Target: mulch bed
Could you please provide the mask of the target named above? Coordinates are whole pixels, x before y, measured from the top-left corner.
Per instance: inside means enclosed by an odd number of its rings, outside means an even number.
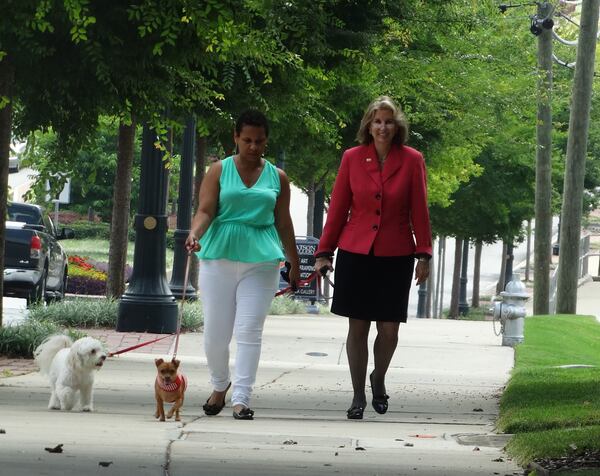
[[[0,378],[10,377],[22,375],[33,372],[37,371],[38,369],[33,359],[15,358],[11,358],[0,356]]]
[[[540,476],[549,475],[559,475],[563,471],[568,471],[590,469],[598,468],[598,474],[600,474],[600,450],[587,450],[579,454],[568,455],[560,458],[544,459],[537,460],[532,464],[530,469],[535,469]]]

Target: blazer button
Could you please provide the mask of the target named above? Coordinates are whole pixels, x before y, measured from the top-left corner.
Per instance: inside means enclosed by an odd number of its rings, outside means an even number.
[[[374,231],[378,230],[378,225],[373,225],[372,228]]]
[[[377,216],[380,216],[381,214],[381,210],[377,209],[375,213],[376,213]]]
[[[378,192],[375,196],[376,199],[379,200],[381,199],[381,194],[379,193]]]

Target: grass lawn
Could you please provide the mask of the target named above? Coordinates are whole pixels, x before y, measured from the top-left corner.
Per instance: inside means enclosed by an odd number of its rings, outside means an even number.
[[[70,239],[61,241],[61,243],[69,256],[77,255],[80,256],[86,256],[98,261],[108,262],[109,242],[105,240],[97,239]],[[166,253],[166,264],[167,272],[172,271],[173,257],[173,251],[167,248]],[[134,248],[134,243],[129,243],[127,254],[127,262],[129,265],[133,265]]]
[[[516,362],[511,379],[501,399],[498,426],[501,431],[516,434],[506,449],[522,465],[539,458],[553,458],[580,453],[587,450],[600,451],[600,324],[592,316],[535,316],[525,319],[525,342],[516,348]],[[596,368],[555,368],[564,365],[592,365]]]

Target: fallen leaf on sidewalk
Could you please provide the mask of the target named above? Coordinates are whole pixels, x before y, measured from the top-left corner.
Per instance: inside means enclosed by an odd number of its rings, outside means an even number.
[[[97,463],[100,465],[98,466],[107,467],[114,463],[112,461],[104,462],[100,461],[102,462]]]
[[[6,431],[4,429],[0,429],[0,434],[6,434]]]
[[[63,451],[62,446],[63,448],[63,444],[58,444],[58,445],[52,448],[48,447],[43,448],[50,453],[62,453]]]
[[[410,443],[405,443],[404,446],[407,447],[414,447],[414,444]]]
[[[475,412],[483,412],[483,409],[481,408],[476,408],[471,411]]]
[[[473,451],[480,451],[480,448],[479,447],[475,447],[474,446]]]
[[[288,440],[287,440],[283,442],[283,445],[297,445],[297,441],[291,440],[292,439]]]
[[[357,451],[365,451],[367,450],[363,447],[362,447],[359,446],[354,449]]]
[[[420,434],[417,434],[413,435],[409,435],[409,436],[417,438],[436,438],[436,436],[434,435]]]
[[[493,459],[492,462],[504,462],[504,459],[501,457],[495,459]]]

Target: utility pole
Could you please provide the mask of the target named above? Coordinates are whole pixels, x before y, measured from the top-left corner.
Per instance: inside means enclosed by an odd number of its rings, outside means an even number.
[[[552,227],[551,198],[552,185],[551,180],[552,124],[551,98],[552,94],[552,31],[548,28],[542,28],[537,32],[538,42],[538,94],[536,169],[534,260],[534,285],[533,308],[534,314],[549,314],[550,267]],[[552,12],[552,7],[548,2],[538,3],[537,18],[549,18]]]
[[[557,313],[576,314],[580,238],[583,191],[591,101],[594,71],[600,0],[584,0],[582,4],[580,29],[572,94],[564,182],[563,201],[561,216],[560,249],[557,290]]]

